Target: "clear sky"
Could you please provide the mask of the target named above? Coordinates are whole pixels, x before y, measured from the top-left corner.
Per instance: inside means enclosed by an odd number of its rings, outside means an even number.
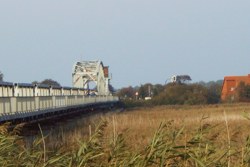
[[[207,81],[223,79],[225,75],[247,75],[250,71],[250,0],[245,0],[0,0],[0,69],[4,74],[5,81],[30,83],[35,80],[40,81],[47,78],[53,79],[65,86],[71,86],[72,65],[77,61],[86,60],[101,60],[104,64],[109,66],[113,77],[111,84],[116,88],[128,86],[134,86],[150,82],[164,84],[166,79],[175,74],[189,74],[194,81]]]

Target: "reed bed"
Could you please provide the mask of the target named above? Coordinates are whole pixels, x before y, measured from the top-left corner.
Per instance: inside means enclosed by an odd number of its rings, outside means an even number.
[[[241,166],[245,167],[250,166],[250,139],[249,135],[250,119],[250,104],[239,103],[241,104],[208,105],[204,106],[162,106],[146,108],[139,108],[127,111],[104,114],[101,114],[77,120],[74,127],[60,127],[52,133],[43,134],[42,128],[39,136],[31,143],[27,144],[24,139],[18,135],[22,125],[18,126],[9,132],[8,124],[1,126],[0,131],[0,166],[118,166],[136,166],[140,167],[153,166],[185,167],[214,166],[228,167]]]

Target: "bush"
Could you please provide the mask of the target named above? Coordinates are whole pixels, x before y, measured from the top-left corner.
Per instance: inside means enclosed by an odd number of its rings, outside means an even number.
[[[191,105],[200,104],[205,104],[209,101],[207,99],[208,91],[205,87],[197,84],[189,84],[191,85],[183,84],[169,84],[164,88],[166,89],[157,96],[153,98],[153,103],[159,105],[174,105],[179,104],[177,105],[187,104]]]

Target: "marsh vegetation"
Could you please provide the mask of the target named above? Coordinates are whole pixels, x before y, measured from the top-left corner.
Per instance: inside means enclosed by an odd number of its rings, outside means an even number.
[[[197,106],[188,106],[184,105],[178,106],[164,106],[140,108],[135,108],[127,111],[96,115],[78,121],[74,127],[68,128],[60,127],[45,135],[41,132],[32,143],[27,144],[24,139],[18,135],[22,125],[18,126],[12,130],[8,132],[8,124],[1,126],[0,137],[0,165],[3,166],[140,166],[241,166],[249,166],[250,162],[250,139],[249,135],[250,119],[249,121],[250,107],[248,103],[239,103],[237,104],[205,105]]]

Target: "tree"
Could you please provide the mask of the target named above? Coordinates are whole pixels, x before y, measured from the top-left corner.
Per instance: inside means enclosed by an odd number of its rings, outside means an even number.
[[[4,81],[3,80],[4,75],[3,74],[0,70],[0,81]]]
[[[221,92],[222,85],[220,81],[219,83],[218,81],[216,82],[210,82],[208,83],[206,89],[207,87],[207,103],[210,104],[215,104],[220,102]]]
[[[118,91],[117,95],[122,98],[126,99],[127,98],[134,98],[135,94],[135,91],[133,87],[129,86],[130,87],[123,88]]]
[[[192,80],[190,76],[188,75],[174,75],[173,77],[172,75],[171,81],[172,83],[183,84]]]
[[[112,93],[116,92],[115,91],[114,87],[110,84],[108,85],[109,87],[109,91]]]
[[[167,105],[169,104],[173,105],[180,104],[187,104],[191,105],[202,104],[206,104],[207,102],[207,90],[204,86],[197,84],[170,84],[172,83],[165,85],[165,90],[161,92],[158,96],[154,97],[153,100],[154,104],[158,104],[162,105],[163,104]]]
[[[152,84],[148,83],[147,84],[141,85],[138,91],[139,97],[143,99],[146,97],[151,97],[152,93]]]
[[[57,81],[50,79],[46,79],[41,82],[39,83],[42,84],[43,84],[51,86],[56,86],[61,87],[61,86]]]
[[[191,81],[192,80],[190,76],[188,75],[181,75],[177,76],[177,82],[181,83],[185,83],[187,81]]]
[[[250,85],[245,84],[244,82],[240,82],[240,83],[237,88],[236,91],[237,89],[237,98],[238,98],[237,100],[241,102],[246,102],[250,101]]]
[[[164,90],[164,86],[160,84],[158,84],[154,85],[150,83],[145,83],[147,84],[141,85],[138,89],[138,93],[140,98],[144,99],[146,97],[152,97],[156,96]]]
[[[38,81],[34,81],[33,80],[32,85],[36,85],[40,83]]]
[[[164,86],[160,84],[157,84],[153,86],[153,93],[152,91],[153,95],[153,96],[157,96],[158,95],[163,91],[164,91]]]

